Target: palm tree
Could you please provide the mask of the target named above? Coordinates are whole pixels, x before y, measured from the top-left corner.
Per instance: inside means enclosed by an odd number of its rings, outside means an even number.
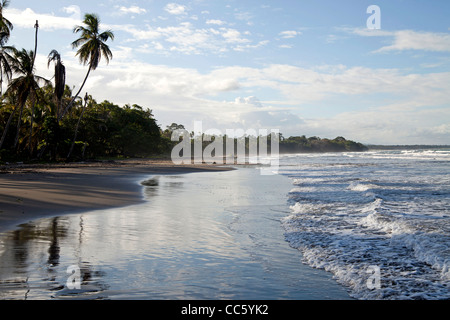
[[[73,139],[69,152],[67,156],[67,159],[70,159],[76,140],[78,133],[79,127],[89,100],[89,98],[92,102],[92,96],[89,96],[86,92],[84,100],[85,102],[83,107],[82,108],[81,114],[78,120],[75,130],[74,138]]]
[[[33,101],[30,119],[30,126],[29,141],[29,145],[30,157],[32,153],[32,139],[34,120],[34,114],[36,99],[33,100]],[[35,36],[35,47],[32,64],[32,69],[34,69],[34,66],[36,58],[38,41],[38,31],[39,27],[38,20],[36,20],[35,29],[36,29]],[[16,138],[17,140],[18,138],[18,133]],[[16,143],[17,145],[17,141],[16,139]]]
[[[38,32],[39,26],[38,21],[37,19],[34,27],[36,29],[35,36],[35,47],[33,61],[33,68],[34,66],[34,65],[36,57],[37,52],[38,36]]]
[[[3,78],[5,74],[6,76],[8,81],[10,81],[12,77],[12,72],[10,64],[12,63],[13,59],[11,55],[12,51],[13,51],[13,47],[5,46],[0,46],[0,96],[4,95],[3,94]]]
[[[0,56],[0,95],[2,95],[3,73],[5,72],[9,80],[11,75],[7,58],[3,49],[6,43],[8,42],[13,26],[11,22],[3,16],[3,10],[9,6],[9,0],[0,0],[0,45],[1,49]]]
[[[66,77],[66,70],[61,60],[61,56],[56,50],[52,50],[48,57],[48,68],[51,62],[55,62],[55,71],[54,75],[55,81],[54,95],[57,101],[56,116],[59,117],[61,110],[62,98],[64,94]]]
[[[4,45],[9,40],[10,34],[13,28],[13,26],[11,22],[3,16],[3,9],[7,8],[9,5],[10,1],[8,0],[0,0],[0,45]]]
[[[42,77],[34,75],[35,70],[33,63],[35,54],[32,50],[28,51],[24,49],[20,51],[14,48],[14,58],[15,62],[11,66],[13,73],[18,75],[18,77],[14,78],[9,84],[7,91],[16,97],[17,101],[16,107],[11,114],[6,125],[1,139],[0,140],[0,149],[1,149],[12,119],[16,111],[19,111],[19,117],[17,125],[17,131],[14,146],[16,147],[18,142],[23,110],[28,100],[31,99],[32,106],[37,98],[37,93],[40,88],[39,83],[43,82],[48,84],[50,82]]]
[[[89,68],[84,80],[78,92],[72,99],[68,106],[64,110],[60,117],[61,120],[73,104],[83,88],[91,71],[96,70],[103,55],[108,64],[113,56],[111,51],[106,43],[109,39],[114,40],[114,33],[110,30],[100,33],[100,18],[95,14],[86,14],[83,22],[85,26],[76,26],[73,31],[75,33],[81,33],[80,37],[71,44],[73,48],[79,48],[76,54],[79,58],[80,63],[84,65],[89,65]]]

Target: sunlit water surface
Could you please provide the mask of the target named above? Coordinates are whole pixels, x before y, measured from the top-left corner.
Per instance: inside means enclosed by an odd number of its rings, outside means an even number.
[[[300,252],[286,243],[282,221],[290,212],[288,196],[293,184],[284,176],[263,176],[255,167],[228,172],[199,173],[148,177],[147,186],[143,187],[143,195],[147,201],[143,204],[122,208],[53,217],[30,222],[0,235],[0,299],[349,299],[347,291],[333,280],[329,274],[302,264]],[[70,289],[72,274],[67,272],[72,265],[80,269],[81,282],[80,289]]]

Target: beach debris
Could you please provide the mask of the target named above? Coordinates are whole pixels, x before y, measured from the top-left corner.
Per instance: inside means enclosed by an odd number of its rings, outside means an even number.
[[[152,178],[141,182],[141,185],[146,186],[158,186],[159,184],[159,183],[158,179],[154,178]]]

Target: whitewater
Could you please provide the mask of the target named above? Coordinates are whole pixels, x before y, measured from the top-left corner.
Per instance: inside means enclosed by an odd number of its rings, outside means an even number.
[[[450,299],[450,149],[434,150],[382,150],[359,153],[345,153],[286,155],[281,158],[280,173],[290,179],[292,186],[289,196],[290,213],[282,221],[286,241],[301,252],[303,262],[310,266],[331,272],[336,280],[349,290],[351,297],[358,299]],[[379,286],[369,285],[375,269],[379,271]]]

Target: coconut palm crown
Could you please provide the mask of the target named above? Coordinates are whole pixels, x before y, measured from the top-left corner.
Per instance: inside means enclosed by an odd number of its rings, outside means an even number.
[[[89,65],[89,68],[85,78],[79,90],[72,100],[61,115],[60,119],[65,115],[81,92],[91,71],[97,69],[102,57],[104,57],[107,63],[112,59],[113,55],[109,47],[105,42],[109,40],[109,39],[114,40],[114,33],[110,30],[105,31],[100,33],[100,20],[97,14],[85,14],[85,17],[83,21],[84,26],[76,26],[73,30],[74,33],[81,33],[80,37],[71,44],[73,48],[79,48],[76,54],[78,57],[80,62],[84,65]]]

